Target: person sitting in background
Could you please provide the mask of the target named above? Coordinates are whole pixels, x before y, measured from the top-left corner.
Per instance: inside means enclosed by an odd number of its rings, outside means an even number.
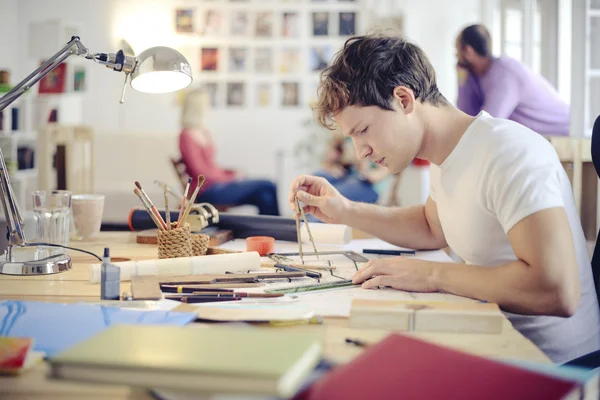
[[[359,160],[353,155],[352,142],[340,135],[336,135],[332,139],[324,160],[322,165],[322,169],[314,174],[317,176],[323,177],[333,185],[340,193],[350,200],[365,203],[377,203],[381,194],[389,185],[391,177],[386,168],[377,165],[366,159]]]
[[[246,179],[239,172],[222,168],[215,162],[215,147],[210,131],[204,127],[204,115],[209,103],[208,94],[202,90],[196,90],[189,93],[185,99],[182,115],[182,122],[183,128],[179,136],[179,145],[182,161],[186,168],[187,174],[193,178],[203,174],[206,179],[198,194],[196,202],[206,202],[216,206],[229,206],[252,205],[257,207],[260,215],[279,215],[279,211],[276,186],[272,181],[260,179]],[[191,194],[196,187],[196,181],[192,180],[189,190]]]
[[[560,97],[554,87],[543,77],[534,73],[525,65],[514,59],[505,56],[493,57],[491,53],[491,39],[488,31],[483,25],[471,25],[462,30],[456,41],[458,64],[459,89],[457,107],[462,111],[472,116],[476,115],[482,110],[497,118],[509,119],[519,123],[542,135],[569,135],[570,111],[569,106]]]

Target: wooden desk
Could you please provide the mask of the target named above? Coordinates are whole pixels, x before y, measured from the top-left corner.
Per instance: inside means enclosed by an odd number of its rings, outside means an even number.
[[[98,301],[100,292],[99,285],[89,283],[89,264],[99,262],[90,256],[79,253],[71,253],[74,263],[72,270],[61,274],[41,277],[19,277],[0,275],[0,299],[14,299],[65,302],[82,301]],[[0,377],[0,399],[28,399],[32,398],[57,399],[152,399],[145,391],[135,390],[123,386],[96,385],[47,380],[48,365],[43,363],[19,377]],[[514,358],[534,361],[549,362],[548,358],[531,342],[514,329],[507,319],[502,334],[413,333],[418,337],[472,353],[489,357]],[[347,362],[361,352],[359,348],[345,344],[344,339],[350,337],[372,342],[380,340],[390,332],[382,330],[360,330],[348,328],[347,318],[327,318],[323,326],[312,325],[261,329],[290,329],[295,330],[326,329],[325,356],[335,361]],[[135,234],[129,232],[101,233],[100,238],[92,242],[71,244],[101,255],[103,247],[111,247],[111,257],[122,257],[134,259],[150,259],[156,257],[156,247],[152,245],[143,245],[135,243]],[[121,282],[121,292],[130,290],[129,282]]]

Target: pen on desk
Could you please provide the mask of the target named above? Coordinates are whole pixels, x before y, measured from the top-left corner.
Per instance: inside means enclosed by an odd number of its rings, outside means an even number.
[[[318,272],[308,270],[291,266],[289,265],[276,263],[274,266],[276,268],[282,269],[287,272],[305,272],[307,277],[316,278],[321,278],[322,274]]]
[[[234,293],[204,293],[200,294],[190,293],[184,293],[182,294],[181,294],[180,298],[186,297],[188,298],[192,297],[201,298],[238,298],[242,296],[239,296]]]
[[[417,251],[411,250],[389,250],[369,249],[363,249],[362,252],[366,254],[371,254],[390,255],[394,255],[398,256],[405,255],[415,255]]]
[[[173,293],[182,293],[205,292],[210,292],[229,293],[233,293],[234,291],[233,289],[213,288],[203,288],[201,289],[192,287],[188,287],[181,285],[162,285],[161,283],[160,288],[162,292]]]
[[[365,342],[360,340],[348,338],[346,338],[345,341],[346,343],[356,345],[354,346],[361,347],[366,347],[368,344]]]
[[[238,292],[234,292],[235,297],[257,298],[268,298],[281,297],[285,295],[281,293],[254,293]],[[214,292],[195,291],[191,294],[196,295],[198,295],[214,293]]]
[[[240,297],[226,297],[204,296],[199,296],[193,295],[195,296],[189,296],[181,297],[180,301],[186,303],[206,303],[213,302],[234,301],[238,301],[243,299]]]

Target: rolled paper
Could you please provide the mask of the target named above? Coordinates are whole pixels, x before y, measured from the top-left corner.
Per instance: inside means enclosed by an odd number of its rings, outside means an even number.
[[[334,224],[314,223],[309,223],[309,224],[313,239],[315,243],[342,245],[348,244],[352,239],[352,229],[345,225]],[[310,241],[309,235],[305,224],[301,224],[301,239],[303,243],[309,243]]]
[[[245,238],[253,236],[268,236],[280,241],[297,241],[295,219],[276,216],[240,214],[221,212],[219,216],[219,223],[212,225],[224,230],[231,230],[235,238]],[[309,222],[312,235],[316,243],[340,245],[349,243],[352,238],[352,231],[350,227],[344,225],[328,224],[313,222]],[[156,229],[155,225],[145,210],[133,209],[129,216],[129,225],[131,230]],[[199,232],[206,224],[205,220],[201,215],[197,214],[197,210],[192,209],[187,219],[192,232]],[[302,242],[310,243],[305,227],[301,229]],[[171,212],[171,220],[177,220],[177,212]],[[160,211],[161,215],[164,219],[164,211]]]
[[[259,270],[261,267],[261,260],[258,252],[241,252],[243,253],[220,254],[216,255],[145,260],[118,262],[112,264],[120,267],[120,281],[130,281],[132,276],[137,275],[175,276],[208,274],[223,274],[227,272],[243,272],[251,270]],[[101,274],[101,264],[92,264],[90,270],[90,283],[99,283]]]

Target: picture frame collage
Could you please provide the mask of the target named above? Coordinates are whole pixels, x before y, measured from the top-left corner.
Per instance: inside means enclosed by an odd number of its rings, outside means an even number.
[[[204,87],[210,94],[212,108],[291,108],[304,107],[315,98],[320,74],[332,61],[335,54],[349,37],[360,33],[361,0],[180,0],[175,3],[173,20],[175,33],[180,44],[178,49],[190,60],[196,85]]]

